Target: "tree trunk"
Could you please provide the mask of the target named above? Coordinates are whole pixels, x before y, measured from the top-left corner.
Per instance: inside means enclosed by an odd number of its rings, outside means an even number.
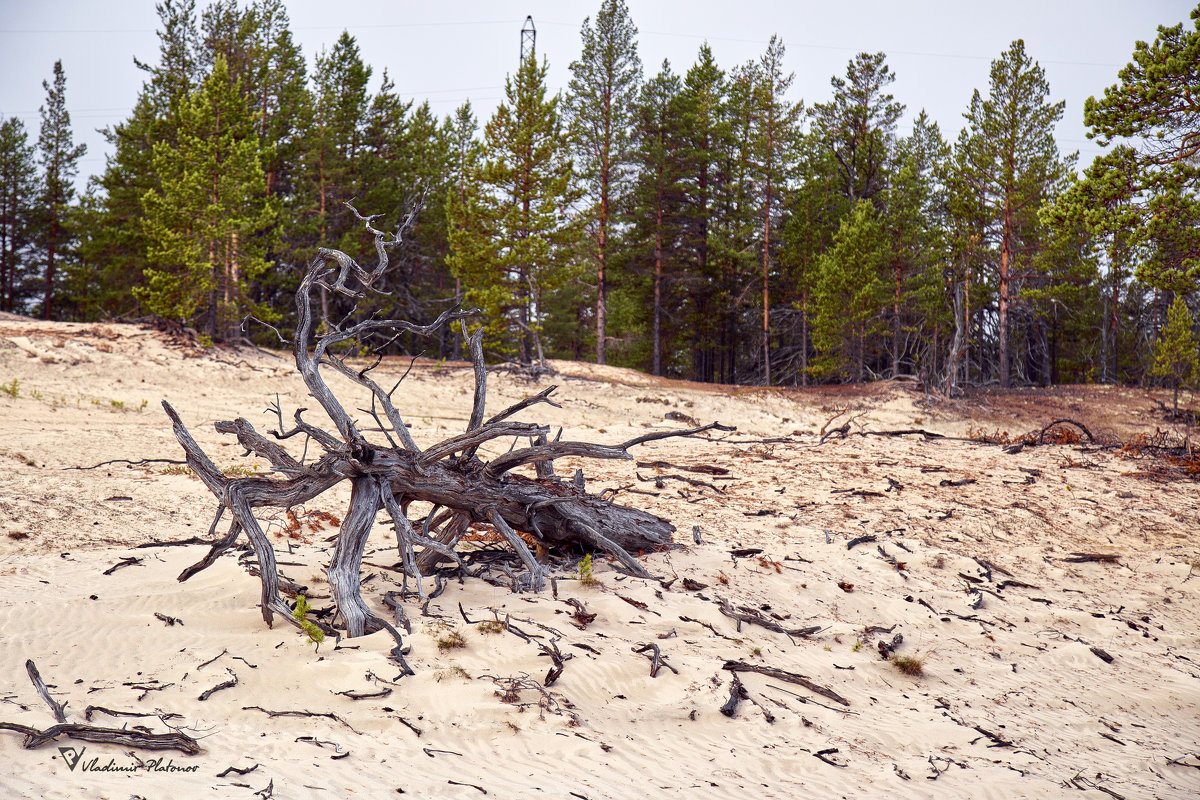
[[[893,315],[893,332],[892,377],[897,377],[900,373],[901,349],[901,301],[902,279],[902,264],[898,258],[893,264],[894,280]]]
[[[1009,389],[1010,383],[1009,331],[1010,281],[1012,230],[1012,213],[1006,201],[1001,239],[1001,247],[999,271],[998,325],[997,331],[999,380],[1001,388]]]
[[[44,319],[48,320],[52,319],[52,303],[55,272],[56,249],[59,233],[59,225],[57,208],[51,210],[51,219],[47,266],[45,284],[43,315]]]
[[[769,173],[766,181],[763,232],[762,292],[762,350],[764,369],[764,386],[772,386],[770,354],[770,314],[769,291],[769,252],[771,197],[771,183]],[[770,138],[768,138],[768,149],[771,145]]]
[[[801,291],[801,357],[800,361],[801,379],[801,386],[807,387],[809,379],[808,370],[809,365],[808,360],[809,319],[807,310],[809,291],[806,289]]]
[[[598,222],[597,241],[597,260],[596,347],[597,363],[601,365],[606,364],[606,301],[607,295],[606,272],[607,240],[608,208],[607,182],[605,178],[602,182],[602,192]]]
[[[656,202],[656,223],[655,232],[653,302],[652,338],[653,344],[652,371],[653,375],[662,376],[662,352],[661,329],[662,303],[662,272],[663,250],[662,246],[663,206],[663,194],[660,187],[657,193]]]

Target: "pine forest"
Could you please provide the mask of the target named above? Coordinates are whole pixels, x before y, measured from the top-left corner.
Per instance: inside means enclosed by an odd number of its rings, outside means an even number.
[[[192,329],[206,344],[249,339],[267,345],[296,326],[289,299],[320,246],[361,254],[374,247],[353,209],[391,226],[412,222],[378,296],[357,305],[333,292],[319,297],[323,319],[383,314],[424,324],[457,305],[481,310],[468,327],[484,326],[487,360],[544,366],[548,359],[590,360],[703,383],[789,386],[902,378],[950,396],[975,387],[1125,382],[1179,389],[1197,381],[1196,311],[1200,311],[1200,156],[1200,7],[1186,24],[1159,28],[1153,42],[1133,42],[1130,60],[1084,107],[1084,123],[1104,153],[1088,165],[1058,146],[1052,132],[1064,113],[1035,54],[1019,39],[992,58],[988,83],[962,99],[964,127],[953,141],[910,99],[893,96],[895,77],[884,52],[856,54],[822,97],[794,98],[786,44],[777,35],[752,62],[720,65],[706,43],[691,64],[642,64],[637,29],[624,0],[604,0],[582,27],[569,82],[560,93],[547,86],[548,56],[535,50],[506,77],[503,99],[486,120],[468,102],[444,118],[397,93],[392,76],[377,76],[348,32],[318,54],[301,52],[282,0],[219,0],[199,9],[193,0],[164,0],[157,5],[160,49],[129,117],[104,131],[112,151],[102,172],[77,189],[80,157],[65,103],[70,84],[59,60],[47,75],[39,131],[27,130],[17,117],[0,119],[0,310],[54,320],[155,319]],[[388,343],[387,352],[457,360],[467,355],[462,331],[446,329],[435,342],[402,335]]]

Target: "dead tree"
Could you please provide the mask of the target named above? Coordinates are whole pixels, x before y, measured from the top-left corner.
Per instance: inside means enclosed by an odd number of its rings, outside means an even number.
[[[371,374],[383,358],[364,368],[352,367],[338,345],[357,355],[364,343],[373,343],[377,355],[404,333],[428,336],[475,313],[453,308],[424,327],[405,320],[372,318],[354,323],[323,319],[319,334],[314,315],[314,291],[338,292],[356,302],[368,295],[388,267],[388,250],[399,244],[412,215],[390,236],[372,227],[377,216],[365,217],[349,207],[375,239],[377,265],[369,271],[341,251],[320,248],[296,290],[297,327],[291,345],[296,367],[309,391],[336,428],[336,434],[306,420],[298,408],[289,429],[277,403],[278,430],[268,431],[275,441],[301,436],[324,451],[315,461],[298,460],[281,445],[257,432],[245,418],[215,423],[218,431],[235,435],[245,449],[267,460],[281,477],[228,477],[206,456],[169,403],[162,402],[190,466],[220,502],[212,532],[227,512],[233,518],[226,536],[215,541],[206,557],[179,575],[181,581],[210,565],[245,533],[258,560],[263,618],[270,627],[276,614],[295,624],[290,606],[282,599],[275,552],[256,517],[256,510],[268,507],[288,508],[308,502],[345,480],[351,483],[351,503],[337,535],[327,571],[335,612],[333,622],[353,638],[385,629],[397,640],[391,656],[404,667],[399,631],[371,611],[360,593],[360,570],[365,548],[378,511],[387,511],[406,577],[415,581],[419,597],[426,598],[421,579],[447,560],[470,573],[456,547],[472,526],[491,528],[511,547],[525,569],[512,577],[515,590],[542,589],[548,570],[531,554],[526,537],[548,549],[570,546],[607,553],[632,575],[649,576],[633,555],[670,546],[674,527],[664,519],[587,494],[578,482],[563,482],[554,474],[553,460],[569,456],[604,459],[630,459],[629,448],[653,440],[730,428],[715,423],[687,430],[650,433],[616,445],[551,440],[549,426],[512,420],[513,415],[541,403],[552,403],[553,386],[485,419],[486,379],[481,330],[467,339],[474,368],[474,398],[467,430],[423,449],[416,443],[392,398],[401,381],[386,390]],[[370,414],[388,442],[369,441],[322,377],[321,367],[332,369],[371,393]],[[481,445],[504,438],[514,438],[514,449],[487,462],[477,454]],[[431,503],[435,509],[416,525],[406,513],[412,502]],[[533,466],[535,478],[513,473],[522,466]]]

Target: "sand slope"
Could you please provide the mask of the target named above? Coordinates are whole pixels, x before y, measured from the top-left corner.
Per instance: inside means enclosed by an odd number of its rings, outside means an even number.
[[[89,706],[179,717],[93,717],[96,725],[180,726],[204,739],[197,757],[86,743],[85,759],[126,766],[161,756],[160,771],[72,772],[54,744],[23,751],[18,735],[0,731],[0,789],[5,797],[252,797],[271,783],[274,797],[501,797],[826,797],[1181,798],[1200,794],[1200,769],[1167,762],[1200,763],[1199,577],[1185,581],[1198,547],[1197,483],[1149,481],[1137,461],[1050,445],[1015,454],[966,442],[854,436],[818,444],[816,432],[840,408],[859,415],[853,430],[916,427],[959,435],[972,428],[1028,430],[1052,419],[1034,403],[1024,418],[961,403],[926,406],[924,395],[895,384],[855,391],[769,392],[696,386],[593,365],[559,364],[560,377],[533,384],[503,373],[491,376],[493,409],[557,382],[562,410],[543,407],[525,417],[565,426],[564,437],[614,441],[683,423],[663,419],[668,411],[739,426],[723,443],[671,440],[639,448],[638,460],[669,464],[585,463],[589,491],[618,489],[617,498],[673,520],[686,547],[645,558],[660,581],[629,579],[599,563],[600,586],[584,587],[561,570],[557,593],[518,596],[480,581],[452,582],[425,615],[410,601],[412,677],[398,678],[386,634],[314,648],[290,626],[265,627],[256,605],[259,586],[233,553],[184,584],[174,577],[204,553],[202,546],[135,548],[139,544],[206,534],[215,506],[200,482],[161,463],[80,469],[106,460],[181,457],[158,402],[168,398],[221,467],[263,468],[210,423],[243,415],[265,430],[273,420],[260,412],[278,395],[286,412],[311,403],[284,360],[251,351],[206,353],[137,327],[42,323],[0,318],[0,386],[17,379],[17,397],[0,392],[0,718],[44,728],[53,720],[24,673],[31,658],[75,722]],[[461,428],[470,408],[470,374],[464,365],[420,362],[397,394],[418,441],[431,442]],[[322,602],[326,527],[317,512],[343,513],[345,491],[298,510],[305,527],[289,538],[283,517],[267,519],[285,573]],[[799,673],[848,700],[849,707],[779,678],[741,672],[748,696],[731,719],[718,712],[730,695],[729,659]],[[382,592],[398,588],[397,557],[382,526],[368,549],[366,596],[384,616]],[[473,622],[505,615],[516,628],[573,656],[552,688],[538,689],[550,665],[534,643],[464,623],[459,604]],[[720,601],[756,611],[787,629],[819,626],[809,638],[790,637],[722,616]],[[898,653],[923,659],[924,676],[904,676],[876,650],[902,633]],[[1105,403],[1103,422],[1124,435],[1156,423]],[[648,659],[632,649],[656,643],[671,666],[651,679]],[[584,631],[572,625],[570,597],[598,616]],[[1065,561],[1077,552],[1119,554],[1117,563]],[[437,641],[459,631],[467,645],[440,653]],[[269,716],[266,711],[307,711],[332,717]],[[238,685],[197,700],[233,674]],[[728,469],[727,476],[687,471],[698,466]],[[103,575],[127,556],[141,561]],[[390,694],[357,700],[339,692]],[[846,547],[867,533],[877,540]]]

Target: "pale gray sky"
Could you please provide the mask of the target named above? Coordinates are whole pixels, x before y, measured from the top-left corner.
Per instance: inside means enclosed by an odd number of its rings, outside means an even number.
[[[721,67],[727,69],[761,54],[773,32],[779,34],[787,47],[786,67],[796,73],[792,96],[809,104],[829,99],[831,75],[842,75],[855,52],[883,50],[897,79],[892,92],[909,108],[900,133],[923,107],[938,122],[948,140],[956,136],[974,88],[987,92],[989,63],[1017,37],[1046,71],[1053,100],[1066,100],[1066,113],[1056,132],[1063,152],[1079,150],[1084,165],[1100,151],[1083,136],[1083,100],[1116,82],[1116,71],[1128,61],[1136,39],[1153,40],[1157,26],[1186,22],[1194,4],[1177,0],[1009,0],[1001,4],[958,0],[858,0],[809,2],[626,0],[639,33],[639,51],[647,73],[655,73],[665,57],[680,74],[692,64],[701,42],[708,40]],[[531,13],[537,27],[538,54],[549,58],[551,88],[565,87],[570,62],[578,56],[581,20],[596,13],[600,0],[455,0],[439,3],[392,0],[295,0],[287,2],[293,30],[311,67],[314,55],[347,28],[358,40],[364,60],[374,68],[373,89],[386,67],[400,92],[431,103],[435,112],[444,116],[469,97],[483,121],[502,97],[504,78],[518,63],[521,23]],[[154,0],[0,0],[0,116],[18,116],[36,139],[44,93],[40,83],[51,76],[53,61],[62,58],[67,77],[68,104],[77,141],[87,142],[89,153],[81,163],[81,180],[102,170],[107,146],[95,129],[121,121],[130,112],[143,79],[132,59],[157,60]]]

